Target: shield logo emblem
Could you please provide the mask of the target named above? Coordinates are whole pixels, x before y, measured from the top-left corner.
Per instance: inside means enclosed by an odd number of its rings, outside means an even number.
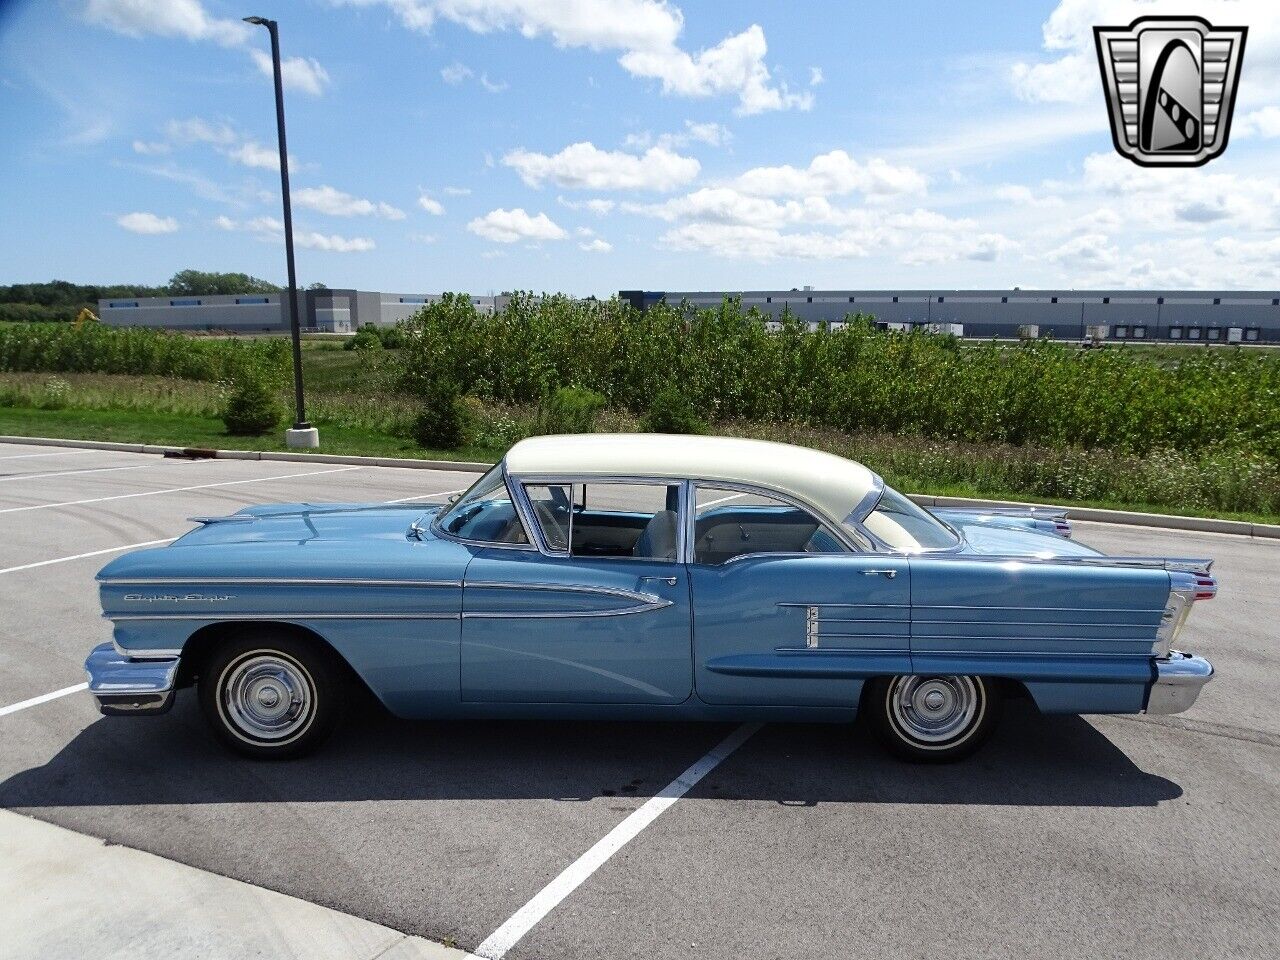
[[[1226,149],[1247,27],[1215,27],[1199,17],[1139,17],[1127,27],[1094,27],[1094,32],[1114,145],[1120,154],[1143,166],[1199,166],[1220,155]]]

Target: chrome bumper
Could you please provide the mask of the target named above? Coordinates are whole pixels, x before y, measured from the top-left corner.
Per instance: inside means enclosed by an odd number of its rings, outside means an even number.
[[[159,714],[169,710],[173,702],[177,669],[180,661],[177,657],[158,659],[134,659],[119,653],[113,644],[108,642],[94,648],[85,662],[89,690],[97,700],[101,712],[105,715]]]
[[[1149,694],[1145,712],[1149,714],[1173,714],[1185,711],[1194,704],[1202,688],[1213,676],[1214,670],[1210,662],[1201,657],[1173,650],[1168,658],[1155,660],[1157,675]]]

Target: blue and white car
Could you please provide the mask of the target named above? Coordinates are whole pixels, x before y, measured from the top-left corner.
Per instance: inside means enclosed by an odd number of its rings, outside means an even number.
[[[260,506],[209,519],[171,545],[121,555],[99,573],[102,608],[114,634],[87,658],[90,689],[107,715],[163,714],[181,689],[192,687],[213,729],[228,747],[254,757],[293,757],[317,746],[334,727],[355,688],[363,687],[400,717],[850,721],[862,713],[890,750],[908,758],[932,761],[963,757],[990,735],[1006,697],[1029,696],[1042,711],[1068,713],[1173,713],[1188,709],[1213,671],[1207,660],[1174,649],[1194,603],[1217,593],[1210,560],[1109,557],[1061,535],[1055,517],[924,510],[856,462],[814,450],[746,439],[653,435],[577,435],[523,440],[461,496],[448,505],[302,504]]]

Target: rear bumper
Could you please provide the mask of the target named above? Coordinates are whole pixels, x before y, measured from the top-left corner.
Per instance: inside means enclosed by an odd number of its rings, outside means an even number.
[[[105,715],[159,714],[168,711],[173,703],[177,671],[180,661],[179,657],[167,657],[160,659],[134,659],[119,653],[109,641],[94,648],[85,662],[89,690],[97,700],[101,712]]]
[[[1173,714],[1185,711],[1193,705],[1203,687],[1213,676],[1214,670],[1210,662],[1199,656],[1172,651],[1168,658],[1154,661],[1157,675],[1151,687],[1145,712],[1149,714]]]

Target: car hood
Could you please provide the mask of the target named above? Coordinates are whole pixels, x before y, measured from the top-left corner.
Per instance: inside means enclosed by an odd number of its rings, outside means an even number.
[[[1101,552],[1083,544],[1054,535],[1033,530],[998,526],[985,523],[953,523],[952,527],[959,532],[962,538],[961,553],[978,555],[1025,556],[1044,558],[1074,556],[1100,556]]]
[[[460,545],[435,538],[428,527],[439,506],[419,504],[279,504],[250,507],[228,517],[196,518],[201,525],[168,546],[136,551],[115,558],[98,573],[99,580],[169,579],[189,577],[248,577],[252,578],[311,577],[332,578],[357,577],[405,577],[409,571],[421,576],[437,576],[439,564],[451,568],[465,563],[465,551]]]

